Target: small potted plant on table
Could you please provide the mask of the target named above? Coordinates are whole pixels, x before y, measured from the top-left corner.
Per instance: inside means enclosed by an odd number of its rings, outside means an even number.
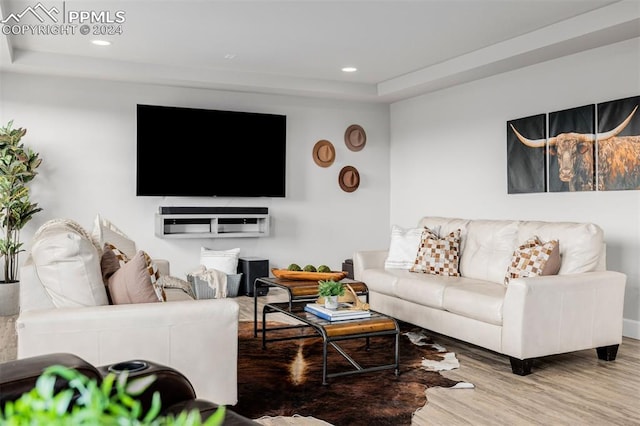
[[[324,304],[327,309],[336,309],[338,306],[338,297],[344,295],[345,291],[343,284],[339,282],[332,280],[320,280],[319,283],[318,292],[320,296],[324,298]]]

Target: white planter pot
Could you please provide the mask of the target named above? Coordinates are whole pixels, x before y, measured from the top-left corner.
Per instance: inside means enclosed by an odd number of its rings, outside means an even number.
[[[325,308],[330,309],[336,309],[338,306],[338,296],[326,296],[325,299]]]
[[[19,282],[9,283],[0,282],[0,316],[8,316],[15,315],[19,313]]]

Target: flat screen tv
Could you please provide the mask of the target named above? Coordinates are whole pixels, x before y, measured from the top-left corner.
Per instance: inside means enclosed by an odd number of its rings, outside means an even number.
[[[137,117],[136,196],[225,197],[285,197],[286,153],[286,115],[137,104]]]

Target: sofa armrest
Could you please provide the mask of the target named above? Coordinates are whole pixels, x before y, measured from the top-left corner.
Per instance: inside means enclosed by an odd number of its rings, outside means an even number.
[[[502,353],[519,359],[523,359],[619,344],[622,340],[623,310],[626,275],[616,271],[600,271],[585,273],[512,279],[507,288],[503,306]]]
[[[367,251],[358,251],[353,254],[354,279],[361,280],[362,272],[366,269],[380,269],[384,268],[384,264],[388,254],[388,250],[371,250]]]
[[[41,310],[21,313],[16,322],[18,337],[18,359],[54,352],[72,353],[95,365],[104,365],[126,360],[141,359],[172,367],[185,375],[192,383],[198,397],[210,400],[218,404],[233,405],[237,402],[237,350],[239,306],[234,299],[210,299],[204,300],[177,301],[168,303],[152,303]]]

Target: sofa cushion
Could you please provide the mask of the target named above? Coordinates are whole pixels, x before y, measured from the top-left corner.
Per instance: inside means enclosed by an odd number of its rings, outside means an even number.
[[[503,284],[505,273],[511,261],[512,255],[519,242],[518,237],[519,221],[474,220],[467,225],[466,242],[460,258],[460,274],[465,277],[494,282],[498,284]]]
[[[34,236],[28,262],[33,264],[40,282],[54,305],[59,308],[107,305],[108,301],[105,287],[101,276],[99,251],[95,246],[89,234],[78,224],[72,220],[62,219],[55,219],[47,222],[40,227]]]
[[[361,279],[368,287],[369,291],[373,291],[394,297],[397,296],[396,291],[398,277],[406,274],[417,275],[411,273],[407,270],[394,268],[392,269],[374,268],[371,268],[363,270]]]
[[[445,276],[430,274],[417,274],[409,272],[403,276],[399,276],[395,288],[395,293],[396,297],[421,305],[439,309],[443,309],[443,303],[445,291],[449,286],[457,284],[466,280],[465,278],[458,276]]]
[[[500,284],[467,278],[462,278],[460,281],[445,288],[442,305],[445,310],[465,317],[492,324],[498,325],[502,325],[502,308],[506,287]]]
[[[439,237],[433,233],[431,229],[425,227],[423,231],[420,244],[414,266],[409,270],[412,272],[419,272],[437,275],[454,276],[459,276],[460,229],[453,231],[443,237]]]
[[[135,256],[128,261],[109,277],[108,282],[109,293],[113,304],[149,303],[154,302],[164,302],[166,298],[158,282],[159,277],[157,269],[147,254],[143,251],[138,251]]]
[[[101,251],[105,243],[110,243],[116,247],[130,258],[133,258],[137,253],[136,243],[110,221],[102,217],[98,214],[94,221],[94,226],[91,235]]]
[[[559,275],[605,270],[605,266],[601,259],[604,255],[604,233],[600,227],[591,223],[555,222],[527,221],[520,224],[518,241],[521,242],[533,235],[537,235],[543,242],[555,239],[559,241],[560,247],[561,264],[558,273]]]
[[[410,269],[414,264],[420,244],[423,231],[424,228],[410,228],[406,229],[393,224],[391,232],[390,244],[387,258],[386,258],[384,267],[389,268]]]
[[[437,232],[438,235],[446,235],[456,230],[460,230],[460,250],[462,254],[464,251],[466,241],[467,226],[473,221],[466,219],[431,216],[427,216],[420,219],[418,226],[420,228],[427,227]]]
[[[201,247],[200,262],[206,269],[216,269],[230,275],[238,273],[237,268],[240,248],[218,251],[205,248],[206,247]]]
[[[537,236],[533,236],[526,241],[515,250],[513,254],[511,263],[508,268],[504,280],[504,284],[508,285],[510,279],[542,275],[556,275],[560,268],[560,257],[559,244],[557,240],[551,240],[543,243]]]

